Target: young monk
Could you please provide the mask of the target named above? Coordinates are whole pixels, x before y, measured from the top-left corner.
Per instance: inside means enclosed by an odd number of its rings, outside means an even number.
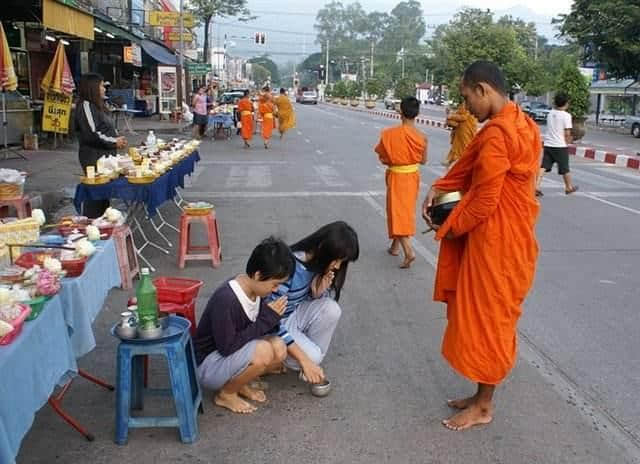
[[[285,132],[295,127],[296,123],[295,115],[293,107],[285,89],[281,87],[280,94],[275,100],[275,105],[277,109],[278,127],[280,134],[280,140],[284,137]]]
[[[249,91],[245,89],[243,98],[239,100],[237,108],[240,115],[241,127],[241,135],[244,141],[245,148],[250,148],[249,140],[250,142],[254,133],[253,124],[253,114],[254,110],[253,105],[249,97]]]
[[[468,145],[475,136],[477,131],[477,120],[467,109],[463,101],[459,106],[456,112],[449,114],[446,121],[447,125],[452,128],[451,135],[451,148],[444,163],[448,168],[459,159]]]
[[[532,285],[538,252],[534,229],[539,209],[535,196],[535,185],[541,142],[538,126],[508,99],[505,81],[501,70],[492,62],[476,61],[465,70],[461,84],[461,93],[470,111],[481,122],[488,121],[471,143],[460,160],[441,178],[434,183],[423,204],[423,218],[433,227],[427,213],[436,195],[442,192],[461,191],[464,197],[437,232],[436,239],[441,241],[433,299],[447,303],[447,324],[442,346],[443,356],[457,372],[477,384],[477,393],[465,399],[449,401],[448,406],[461,411],[442,422],[450,430],[462,430],[480,424],[488,424],[493,418],[492,398],[496,387],[504,380],[514,365],[517,354],[517,325],[524,299]]]
[[[274,112],[274,105],[271,98],[270,90],[266,87],[263,94],[260,98],[259,106],[258,110],[262,119],[262,125],[261,134],[263,138],[265,150],[269,148],[269,142],[275,125]]]
[[[427,157],[427,139],[415,126],[415,119],[419,113],[419,101],[414,97],[406,97],[400,104],[402,120],[401,125],[383,130],[378,144],[375,149],[381,162],[388,167],[386,172],[387,198],[387,214],[388,234],[392,241],[388,253],[397,257],[401,246],[404,253],[404,261],[399,268],[405,269],[410,267],[416,256],[411,245],[411,237],[416,234],[415,213],[419,190],[420,182],[419,164],[425,164]]]

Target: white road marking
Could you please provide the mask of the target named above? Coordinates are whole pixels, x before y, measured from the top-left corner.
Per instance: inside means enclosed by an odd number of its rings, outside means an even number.
[[[333,167],[329,165],[319,165],[313,167],[317,175],[324,184],[330,187],[341,187],[347,185],[346,183],[340,180],[340,173]]]
[[[302,135],[302,132],[298,130],[297,133],[298,135]]]
[[[316,154],[321,155],[325,154],[320,150],[316,150]]]
[[[615,284],[616,282],[609,280],[599,280],[599,283],[606,284]]]
[[[256,191],[252,192],[248,191],[225,191],[211,192],[185,191],[181,194],[186,198],[206,198],[219,199],[223,198],[228,199],[283,198],[299,198],[322,197],[355,197],[382,196],[386,195],[386,191],[383,190],[379,191],[303,191],[281,192]]]
[[[239,166],[231,166],[228,176],[225,183],[225,188],[235,188],[240,187],[245,185],[247,174],[247,167]]]
[[[616,203],[612,202],[591,194],[585,192],[579,193],[581,192],[577,192],[573,195],[583,196],[613,207],[638,215],[640,215],[640,210],[632,208]]]
[[[311,140],[307,138],[305,138],[305,142],[307,143],[311,143]]]

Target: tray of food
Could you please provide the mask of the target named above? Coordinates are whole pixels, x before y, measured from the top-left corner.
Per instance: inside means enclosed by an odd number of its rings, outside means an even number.
[[[215,206],[209,203],[200,201],[202,202],[191,202],[187,204],[184,208],[184,212],[188,215],[195,216],[203,216],[209,214]]]

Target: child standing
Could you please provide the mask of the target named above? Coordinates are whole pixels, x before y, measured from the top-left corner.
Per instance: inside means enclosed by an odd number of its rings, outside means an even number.
[[[247,263],[245,273],[223,283],[212,295],[199,322],[194,340],[198,377],[201,385],[218,392],[213,399],[215,404],[237,413],[252,413],[257,407],[243,399],[259,402],[267,401],[264,391],[249,387],[249,383],[260,375],[280,365],[286,356],[286,346],[278,336],[266,336],[276,329],[285,310],[287,302],[286,296],[268,303],[263,300],[289,278],[294,269],[294,261],[290,250],[286,244],[272,237],[260,243],[253,251]]]
[[[272,298],[287,297],[287,306],[282,317],[278,334],[287,346],[287,357],[284,363],[287,367],[301,371],[310,383],[320,383],[325,377],[324,372],[320,365],[326,354],[341,314],[341,309],[337,302],[345,281],[349,262],[356,261],[359,255],[358,235],[346,222],[338,221],[324,226],[312,234],[291,246],[295,259],[295,270],[289,280],[279,287]]]

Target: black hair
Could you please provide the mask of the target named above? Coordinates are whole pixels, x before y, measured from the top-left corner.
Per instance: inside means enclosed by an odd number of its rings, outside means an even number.
[[[104,79],[102,75],[95,73],[87,73],[82,75],[78,86],[78,97],[80,102],[86,100],[98,107],[101,111],[105,109],[104,102],[100,94],[100,88],[99,90],[100,83],[104,81]]]
[[[474,62],[465,69],[462,80],[463,84],[468,87],[473,87],[481,83],[486,83],[502,95],[507,95],[507,88],[504,76],[499,67],[493,62],[479,60]]]
[[[568,103],[569,99],[567,94],[563,92],[559,92],[555,94],[554,99],[554,103],[557,108],[565,106]]]
[[[401,108],[401,112],[404,117],[408,119],[414,119],[418,116],[420,107],[420,102],[414,96],[410,96],[402,99],[400,107]]]
[[[280,94],[285,94],[286,92],[285,88],[280,88]]]
[[[250,91],[249,93],[249,90],[244,90],[243,94],[245,97],[249,95]]]
[[[273,237],[269,237],[256,246],[252,252],[247,262],[246,269],[246,274],[252,278],[259,270],[261,281],[272,279],[286,279],[292,274],[295,268],[295,262],[294,257],[286,243]]]
[[[335,293],[335,298],[337,302],[346,278],[348,263],[357,260],[359,256],[359,244],[357,234],[353,228],[343,221],[337,221],[323,226],[315,232],[299,241],[291,246],[291,251],[304,251],[310,255],[310,259],[304,263],[309,270],[318,273],[324,273],[332,261],[339,259],[343,260],[341,267],[336,271],[331,287]]]

